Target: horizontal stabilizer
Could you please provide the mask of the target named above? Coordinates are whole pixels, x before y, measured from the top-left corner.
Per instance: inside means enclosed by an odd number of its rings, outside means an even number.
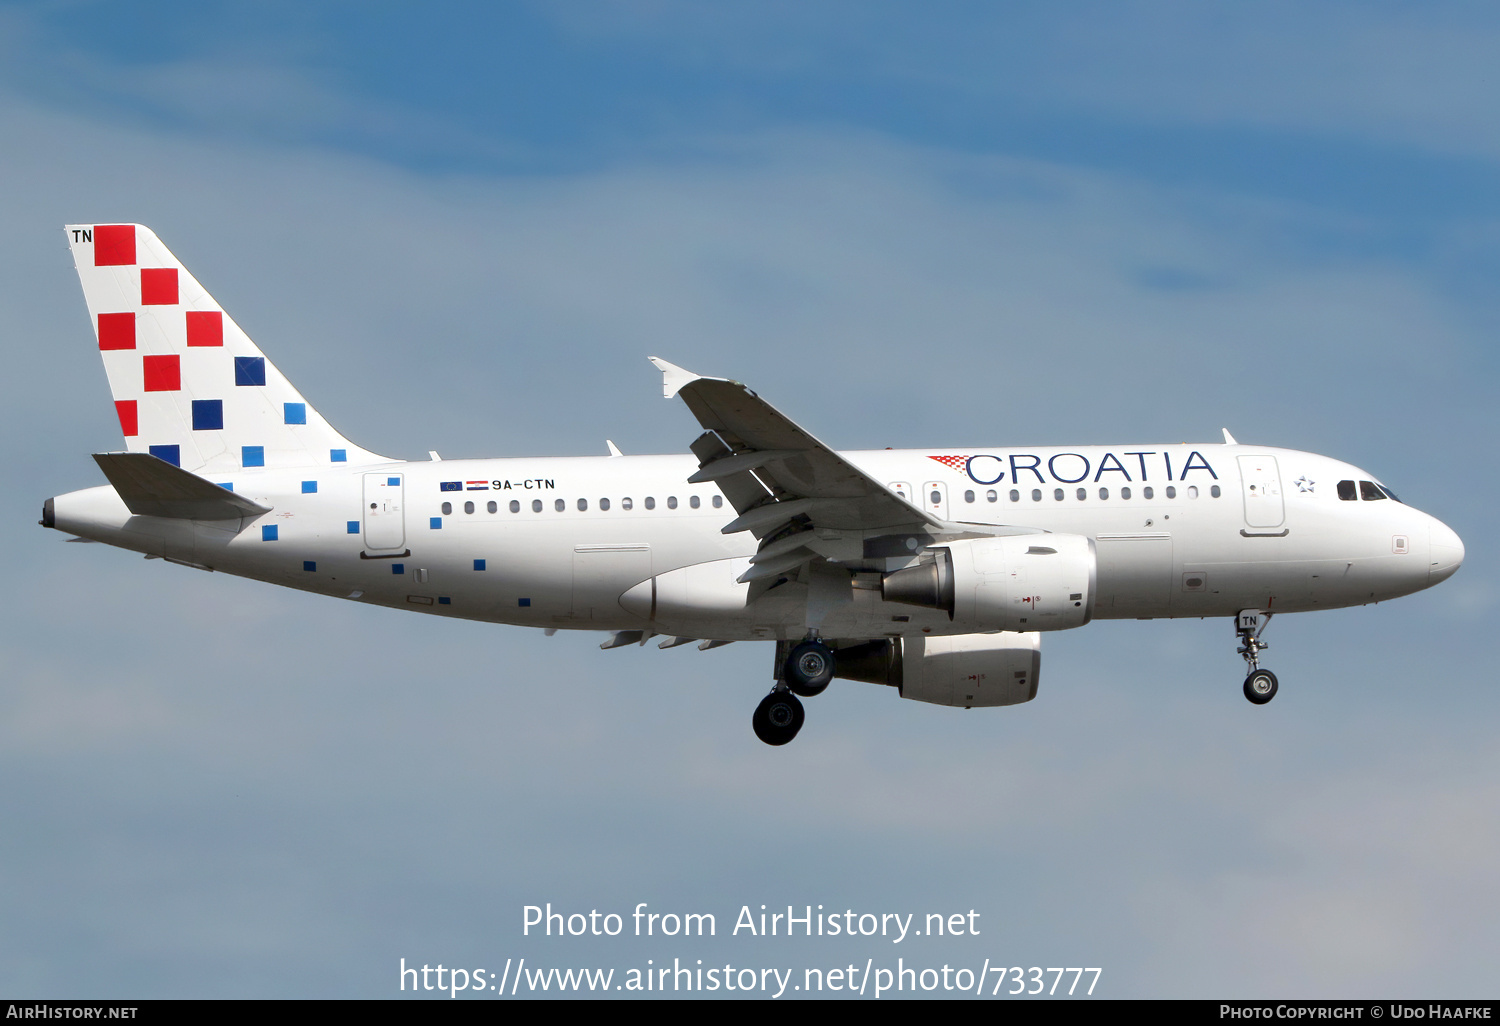
[[[147,453],[116,452],[96,454],[93,457],[130,511],[135,515],[198,520],[225,520],[265,514],[270,509]]]

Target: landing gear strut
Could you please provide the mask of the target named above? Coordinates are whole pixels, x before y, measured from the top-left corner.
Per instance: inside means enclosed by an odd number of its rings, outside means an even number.
[[[1258,654],[1270,646],[1260,638],[1273,614],[1252,609],[1240,611],[1237,618],[1236,631],[1241,643],[1238,653],[1245,659],[1249,671],[1243,686],[1245,696],[1252,704],[1263,705],[1274,699],[1278,689],[1278,680],[1272,672],[1259,667]]]

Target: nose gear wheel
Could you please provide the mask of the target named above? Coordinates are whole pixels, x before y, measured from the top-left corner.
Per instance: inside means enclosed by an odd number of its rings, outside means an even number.
[[[1245,696],[1252,704],[1263,705],[1271,701],[1276,695],[1278,688],[1277,678],[1270,670],[1258,669],[1249,674],[1245,680],[1243,688]]]

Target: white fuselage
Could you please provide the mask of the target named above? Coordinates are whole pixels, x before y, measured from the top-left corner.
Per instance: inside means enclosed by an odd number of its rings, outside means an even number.
[[[212,479],[273,510],[255,519],[207,522],[132,516],[109,485],[54,498],[55,527],[65,532],[191,565],[358,601],[470,619],[538,627],[632,630],[714,639],[802,638],[809,588],[793,581],[749,599],[750,588],[736,583],[757,548],[751,533],[721,534],[735,514],[714,485],[686,485],[699,464],[689,455],[396,462],[312,470],[246,470]],[[843,457],[920,508],[954,523],[1021,526],[1092,538],[1098,556],[1092,615],[1098,618],[1221,616],[1250,607],[1279,613],[1356,605],[1407,595],[1447,578],[1463,560],[1458,536],[1436,519],[1390,498],[1340,499],[1337,483],[1375,480],[1351,465],[1303,452],[1242,445],[1158,445],[1024,449],[859,451]],[[821,629],[830,637],[870,638],[912,633],[962,634],[993,629],[943,612],[881,601],[878,577],[922,555],[918,551],[865,563],[846,599],[827,611]]]

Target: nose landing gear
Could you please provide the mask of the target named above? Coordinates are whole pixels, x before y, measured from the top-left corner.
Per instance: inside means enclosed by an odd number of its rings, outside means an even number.
[[[1263,705],[1274,699],[1278,689],[1278,681],[1273,672],[1259,668],[1258,654],[1270,646],[1260,638],[1273,614],[1253,609],[1246,609],[1238,614],[1236,625],[1237,635],[1242,643],[1237,651],[1246,661],[1249,671],[1243,686],[1245,696],[1252,704]]]

